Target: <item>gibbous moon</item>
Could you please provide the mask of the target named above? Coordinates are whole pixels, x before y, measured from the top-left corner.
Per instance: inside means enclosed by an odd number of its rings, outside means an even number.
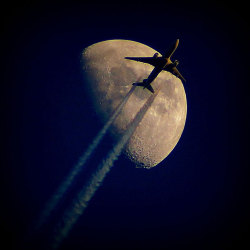
[[[82,57],[83,74],[87,90],[91,98],[96,111],[103,122],[107,121],[117,107],[131,88],[133,82],[139,82],[148,77],[154,67],[143,63],[124,59],[124,57],[152,57],[157,51],[141,43],[128,40],[108,40],[91,45],[83,50]],[[168,72],[162,71],[152,83],[154,89],[160,88],[160,92],[147,112],[127,144],[124,151],[128,158],[138,165],[146,168],[150,168],[155,166],[167,157],[176,145],[180,138],[183,131],[186,119],[187,109],[186,94],[181,80]],[[137,86],[122,111],[111,127],[111,134],[117,141],[126,130],[128,125],[152,93],[147,90]]]

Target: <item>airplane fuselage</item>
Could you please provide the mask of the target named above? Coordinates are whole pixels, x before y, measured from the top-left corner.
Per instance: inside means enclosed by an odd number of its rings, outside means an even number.
[[[172,68],[174,65],[172,61],[171,62],[170,58],[158,57],[157,60],[158,58],[158,63],[155,67],[150,74],[147,79],[144,80],[145,86],[145,88],[151,84],[158,75],[163,69]]]
[[[173,63],[170,58],[173,54],[178,46],[179,42],[178,38],[176,41],[168,51],[160,57],[158,57],[159,53],[155,53],[153,57],[125,57],[125,59],[127,59],[149,64],[153,66],[154,66],[154,68],[148,77],[148,78],[144,79],[143,82],[139,83],[133,83],[133,85],[140,86],[144,88],[146,88],[153,93],[154,93],[154,91],[151,85],[151,84],[162,70],[167,71],[175,75],[185,81],[184,77],[181,75],[177,68],[178,63],[179,64],[178,60],[175,60]]]

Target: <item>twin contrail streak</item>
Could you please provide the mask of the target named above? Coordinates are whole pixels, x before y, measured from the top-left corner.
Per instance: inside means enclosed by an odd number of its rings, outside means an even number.
[[[41,214],[37,224],[36,227],[37,230],[45,223],[48,218],[68,189],[76,177],[80,172],[83,168],[86,163],[92,155],[94,151],[99,144],[106,133],[110,126],[114,121],[117,117],[133,92],[136,86],[132,86],[130,90],[124,98],[113,114],[101,130],[94,139],[93,141],[84,153],[80,158],[78,162],[73,168],[73,169],[69,174],[62,184],[59,187],[51,198],[46,205],[44,209]]]
[[[89,202],[94,195],[98,188],[102,183],[107,174],[110,170],[113,165],[115,160],[117,160],[123,148],[126,144],[143,118],[148,109],[160,91],[158,90],[155,94],[150,96],[149,98],[143,106],[139,111],[133,120],[129,125],[125,133],[119,141],[108,154],[106,158],[98,167],[96,171],[90,178],[88,182],[82,189],[78,194],[77,197],[73,203],[72,207],[66,212],[63,218],[62,224],[63,225],[59,227],[54,240],[53,248],[57,249],[61,243],[63,239],[67,236],[69,232],[87,207]]]

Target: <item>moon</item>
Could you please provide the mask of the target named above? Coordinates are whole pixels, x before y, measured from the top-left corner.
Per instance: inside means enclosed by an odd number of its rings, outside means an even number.
[[[96,43],[84,49],[81,55],[83,75],[87,91],[91,99],[95,109],[101,120],[105,123],[132,87],[132,83],[139,82],[148,77],[153,69],[151,65],[124,59],[124,57],[152,57],[157,51],[148,46],[141,43],[129,40],[108,40]],[[187,104],[185,91],[181,80],[168,72],[162,71],[152,83],[152,87],[155,89],[160,86],[160,91],[127,144],[123,151],[128,158],[138,166],[146,168],[151,168],[155,166],[165,159],[175,147],[179,140],[183,131],[185,124],[187,112]],[[117,140],[124,134],[128,125],[152,93],[147,90],[140,87],[136,87],[118,118],[114,121],[110,130],[113,138]]]

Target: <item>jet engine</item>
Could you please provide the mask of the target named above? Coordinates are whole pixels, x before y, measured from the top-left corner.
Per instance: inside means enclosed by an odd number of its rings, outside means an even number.
[[[179,61],[177,60],[176,61],[175,59],[174,64],[176,68],[179,64]]]
[[[153,57],[156,58],[159,56],[159,53],[155,53]]]

